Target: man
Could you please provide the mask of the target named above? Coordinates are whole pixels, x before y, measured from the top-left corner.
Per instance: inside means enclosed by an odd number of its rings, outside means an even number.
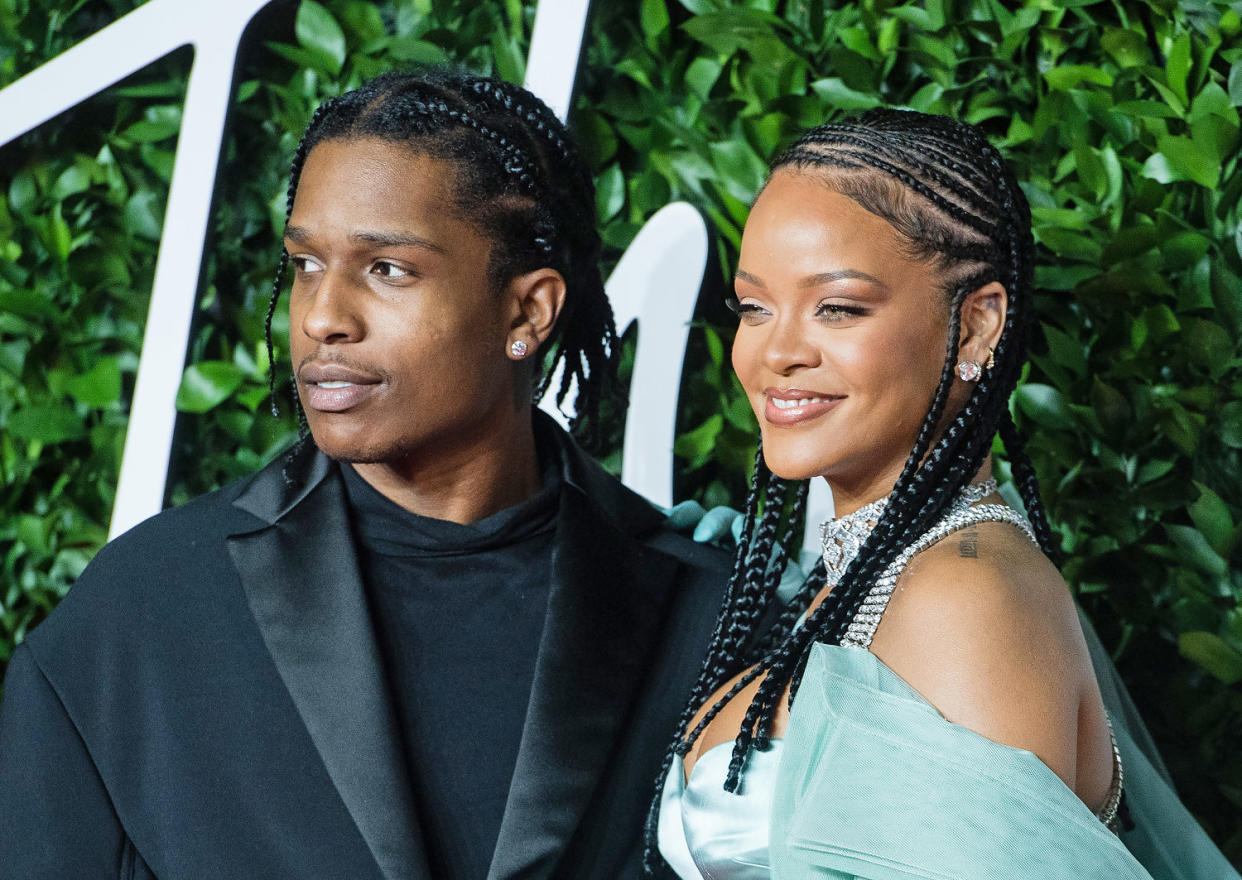
[[[727,571],[717,553],[669,533],[660,513],[609,476],[530,403],[556,364],[564,365],[562,391],[576,383],[580,427],[589,433],[616,360],[616,338],[600,278],[592,180],[561,125],[537,99],[515,86],[465,74],[387,75],[329,102],[315,114],[294,159],[282,271],[291,263],[290,344],[298,396],[313,438],[255,476],[149,520],[103,549],[59,608],[13,655],[0,714],[0,878],[230,878],[636,877],[652,786],[713,625]]]

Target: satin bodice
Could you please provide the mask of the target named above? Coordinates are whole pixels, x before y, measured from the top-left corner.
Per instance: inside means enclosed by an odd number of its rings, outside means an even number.
[[[781,751],[781,740],[774,740],[768,752],[752,751],[749,755],[738,793],[726,792],[723,787],[733,748],[733,741],[721,743],[701,754],[686,781],[682,759],[676,756],[664,784],[659,816],[658,839],[661,852],[680,877],[692,880],[765,880],[769,877],[769,825],[776,774]]]

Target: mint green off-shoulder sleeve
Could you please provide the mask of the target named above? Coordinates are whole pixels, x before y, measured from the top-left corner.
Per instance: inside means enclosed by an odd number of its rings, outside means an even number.
[[[771,860],[773,880],[828,878],[832,880],[910,880],[915,877],[942,880],[1050,880],[1055,877],[1088,880],[1149,880],[1153,876],[1048,767],[1031,752],[994,743],[963,727],[951,723],[866,649],[818,645],[812,649],[785,735],[772,814]]]

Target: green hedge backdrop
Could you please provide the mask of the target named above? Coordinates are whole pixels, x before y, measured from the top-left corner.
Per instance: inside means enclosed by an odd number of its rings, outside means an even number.
[[[708,217],[716,250],[684,377],[677,494],[713,504],[741,501],[756,425],[726,365],[731,325],[720,305],[747,211],[771,155],[798,131],[844,112],[884,103],[951,114],[983,126],[1014,163],[1034,209],[1040,313],[1033,363],[1015,401],[1068,562],[1063,572],[1100,631],[1160,743],[1185,801],[1235,862],[1242,866],[1242,440],[1242,230],[1239,226],[1239,108],[1242,104],[1242,2],[1101,0],[927,0],[923,2],[784,0],[633,0],[596,3],[571,122],[598,176],[597,209],[612,262],[653,212],[673,198],[689,200]],[[0,661],[50,611],[105,539],[189,66],[189,50],[173,54],[0,151]],[[177,503],[255,469],[291,439],[292,426],[267,414],[262,319],[278,248],[286,169],[299,133],[317,102],[393,66],[450,60],[521,81],[534,9],[520,0],[366,2],[362,0],[276,2],[256,19],[243,48],[233,122],[227,140],[197,321],[182,389],[170,500]],[[0,0],[0,86],[12,81],[139,4],[133,0]]]

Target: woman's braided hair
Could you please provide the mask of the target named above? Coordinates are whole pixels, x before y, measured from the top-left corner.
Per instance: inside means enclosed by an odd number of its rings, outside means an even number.
[[[660,792],[675,755],[685,755],[703,730],[744,686],[764,676],[738,730],[724,787],[736,792],[750,748],[768,749],[776,709],[787,686],[793,701],[805,659],[814,643],[838,644],[868,591],[889,564],[943,516],[959,491],[975,476],[1000,432],[1019,492],[1042,550],[1055,560],[1054,538],[1038,495],[1035,473],[1007,406],[1025,360],[1025,340],[1032,315],[1034,249],[1028,203],[1001,156],[974,127],[945,117],[898,110],[880,109],[809,131],[772,162],[771,173],[784,169],[811,176],[889,222],[899,232],[909,258],[929,262],[941,276],[949,317],[945,359],[939,382],[910,454],[876,526],[833,590],[800,627],[794,623],[826,582],[821,561],[791,603],[781,610],[774,590],[804,518],[805,482],[790,504],[788,483],[770,472],[758,453],[732,576],[707,655],[665,759],[648,819],[645,863],[650,873],[657,865],[655,838]],[[960,411],[944,418],[958,356],[962,301],[969,293],[994,280],[1004,286],[1008,301],[1005,324],[994,355],[995,366],[985,371]],[[722,685],[741,672],[743,677],[711,706],[692,731],[685,731],[693,717]]]
[[[294,155],[286,201],[286,222],[290,216],[305,161],[316,145],[328,140],[376,139],[406,146],[411,152],[452,163],[456,169],[456,200],[459,213],[492,241],[488,275],[497,290],[516,276],[547,266],[560,272],[566,281],[566,299],[556,326],[545,344],[547,351],[533,391],[534,399],[541,398],[560,368],[556,399],[559,406],[576,385],[574,432],[589,445],[596,439],[600,402],[616,393],[615,381],[620,352],[612,312],[599,268],[601,243],[596,224],[594,184],[590,171],[565,127],[542,101],[521,87],[494,78],[440,68],[422,71],[387,73],[321,105],[312,116]],[[271,327],[290,257],[282,250],[265,322],[269,362],[274,362]],[[269,378],[275,392],[275,372]]]

